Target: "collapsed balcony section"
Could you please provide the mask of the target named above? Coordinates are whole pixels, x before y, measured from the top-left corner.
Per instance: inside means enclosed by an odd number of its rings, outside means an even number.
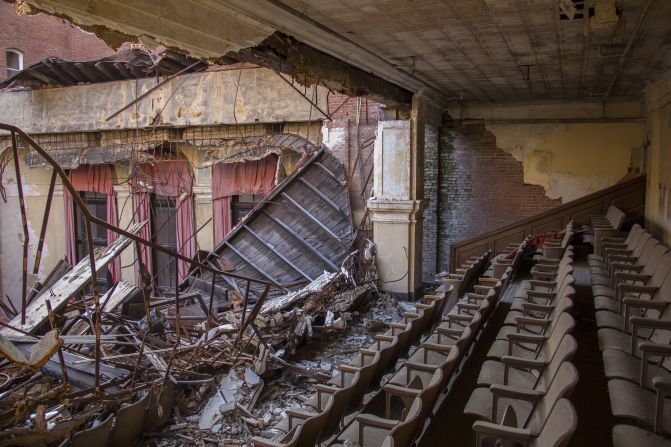
[[[307,377],[329,378],[325,373],[293,364],[288,356],[313,333],[313,326],[342,328],[342,320],[333,316],[357,306],[375,289],[374,251],[369,228],[353,226],[345,169],[324,147],[317,149],[311,142],[294,134],[275,134],[237,138],[211,138],[218,146],[191,141],[190,150],[199,153],[197,170],[208,169],[214,182],[222,159],[227,181],[222,190],[237,191],[247,183],[261,184],[269,192],[238,221],[211,250],[200,246],[193,209],[182,203],[191,199],[201,171],[190,173],[188,160],[179,160],[187,131],[181,131],[181,138],[165,138],[145,146],[116,144],[117,151],[95,151],[95,145],[76,147],[53,138],[45,144],[62,145],[48,150],[15,127],[2,125],[10,134],[8,150],[3,153],[4,197],[13,182],[17,192],[15,197],[23,222],[23,258],[20,287],[13,299],[4,299],[1,308],[6,317],[0,330],[3,380],[0,389],[6,405],[0,407],[1,443],[50,444],[68,437],[73,441],[93,434],[132,441],[143,431],[153,431],[167,421],[174,401],[174,384],[179,390],[214,382],[219,372],[242,366],[261,376],[273,365]],[[46,166],[53,172],[38,241],[30,238],[21,170]],[[57,178],[63,186],[65,217],[66,258],[52,268],[42,265],[46,230],[50,223]],[[172,246],[159,237],[170,217],[192,229],[176,228]],[[140,208],[155,195],[174,198],[172,209]],[[121,419],[136,419],[130,428],[120,426]],[[118,199],[123,188],[131,188],[125,202]],[[128,174],[122,186],[117,175],[124,168]],[[223,213],[214,216],[214,225],[225,223]],[[132,219],[123,219],[125,209],[131,208]],[[192,221],[179,214],[181,209],[191,214]],[[154,402],[151,411],[144,412],[148,402]],[[52,389],[42,396],[38,390]],[[155,222],[162,211],[163,221]],[[285,166],[294,167],[288,175]]]

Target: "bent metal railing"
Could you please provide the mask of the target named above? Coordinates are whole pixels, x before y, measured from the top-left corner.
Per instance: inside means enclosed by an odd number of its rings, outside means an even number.
[[[450,248],[450,271],[453,272],[456,267],[473,255],[478,255],[490,248],[495,256],[511,242],[518,242],[530,235],[536,235],[563,229],[568,222],[572,221],[577,224],[588,224],[590,215],[605,213],[609,205],[613,204],[626,213],[628,219],[636,218],[644,214],[644,209],[646,185],[646,176],[640,176],[621,182],[612,186],[540,213],[474,237],[452,244]]]
[[[99,389],[99,370],[101,346],[100,337],[100,324],[101,316],[100,299],[95,262],[92,228],[94,224],[134,241],[139,255],[139,245],[143,245],[172,257],[177,261],[183,261],[213,274],[213,278],[217,275],[247,281],[246,291],[251,283],[262,284],[266,289],[264,296],[275,285],[270,282],[225,271],[183,255],[102,220],[91,214],[85,203],[71,183],[65,170],[32,138],[16,126],[0,123],[0,131],[5,131],[11,134],[11,147],[17,186],[17,192],[21,217],[23,237],[22,246],[22,260],[21,321],[25,325],[28,290],[28,271],[29,229],[22,183],[17,135],[41,156],[53,169],[40,235],[33,268],[34,273],[39,270],[50,209],[57,177],[60,177],[63,186],[71,195],[75,205],[79,210],[85,220],[87,237],[88,255],[91,272],[92,293],[95,307],[95,389]],[[179,303],[179,276],[176,272],[175,294],[176,312],[175,330],[178,342],[180,338]],[[148,296],[144,292],[143,297],[147,321],[150,320]],[[212,313],[212,300],[210,300],[210,307],[207,321],[209,326]],[[141,256],[136,256],[142,270]],[[174,262],[176,270],[178,262]],[[243,301],[247,303],[247,295]]]

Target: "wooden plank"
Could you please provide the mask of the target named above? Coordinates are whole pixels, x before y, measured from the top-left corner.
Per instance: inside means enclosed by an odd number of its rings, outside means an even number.
[[[267,273],[260,267],[254,264],[248,257],[243,254],[238,250],[228,241],[224,241],[227,246],[246,263],[254,269],[276,285],[278,285],[277,280]]]
[[[340,207],[336,204],[328,197],[320,191],[318,189],[305,179],[301,177],[301,178],[297,179],[306,186],[335,210],[339,213],[341,212]]]
[[[46,289],[29,304],[26,309],[26,319],[25,324],[21,324],[20,314],[12,320],[9,325],[22,331],[30,333],[36,332],[44,323],[48,322],[48,312],[46,304],[47,298],[51,303],[52,307],[55,312],[67,304],[70,298],[82,290],[91,280],[91,270],[88,257],[79,262],[76,266],[62,277],[51,287]],[[95,266],[96,272],[100,272],[130,244],[132,240],[120,235],[112,244],[97,252],[95,256]],[[20,332],[4,326],[0,331],[1,335],[11,335],[20,334]],[[137,234],[146,223],[142,222],[132,226],[128,231]]]
[[[307,217],[319,226],[323,230],[333,238],[338,243],[345,248],[339,237],[328,227],[321,222],[302,206],[290,196],[286,193],[284,191],[281,195],[285,198],[304,214]]]
[[[312,253],[314,254],[335,271],[339,270],[337,266],[320,252],[311,245],[303,238],[297,234],[287,225],[283,222],[277,218],[273,216],[264,210],[264,214],[270,218],[274,222],[281,227],[288,233],[292,236],[304,246]]]
[[[319,168],[328,175],[339,183],[341,183],[345,180],[339,178],[330,170],[326,167],[321,163],[321,162],[317,161],[313,164]]]
[[[247,225],[243,225],[244,228],[273,253],[285,262],[297,272],[310,281],[314,280],[305,273],[281,253],[263,239],[253,230]]]
[[[119,281],[114,287],[109,290],[100,300],[102,304],[101,308],[101,312],[105,311],[110,312],[130,298],[141,289],[137,287],[129,284],[123,281]]]

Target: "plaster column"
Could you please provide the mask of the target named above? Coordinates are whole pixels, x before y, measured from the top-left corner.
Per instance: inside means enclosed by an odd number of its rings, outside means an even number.
[[[193,186],[193,193],[195,216],[194,225],[196,230],[202,227],[196,236],[197,245],[199,249],[210,251],[214,248],[214,225],[213,214],[212,193],[211,186],[207,186]]]
[[[423,230],[422,213],[426,203],[424,199],[424,159],[425,125],[429,123],[440,122],[440,111],[421,95],[414,95],[410,120],[382,121],[378,123],[378,132],[374,149],[374,183],[373,196],[368,202],[377,250],[377,264],[382,290],[401,296],[413,299],[420,292],[422,284],[422,256]]]
[[[121,228],[129,228],[132,223],[134,210],[130,185],[125,184],[121,185],[113,185],[117,203],[117,210],[118,226]],[[135,249],[135,243],[133,243],[120,254],[121,268],[121,279],[129,284],[135,284],[135,268],[134,264],[136,260]]]

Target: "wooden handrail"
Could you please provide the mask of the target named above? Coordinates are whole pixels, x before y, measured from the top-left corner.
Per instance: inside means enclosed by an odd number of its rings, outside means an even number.
[[[644,214],[646,176],[639,176],[585,196],[518,221],[465,240],[452,244],[450,248],[450,271],[460,264],[462,260],[488,249],[492,249],[494,255],[498,254],[500,249],[504,248],[511,242],[517,242],[529,235],[535,235],[554,230],[561,230],[571,220],[578,224],[589,223],[589,215],[604,214],[610,205],[614,204],[627,214],[628,219]]]

